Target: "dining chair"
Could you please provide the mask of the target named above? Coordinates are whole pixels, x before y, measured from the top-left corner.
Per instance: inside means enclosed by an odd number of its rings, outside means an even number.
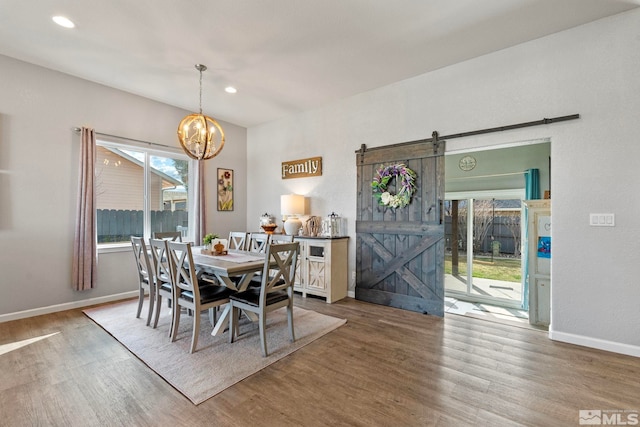
[[[268,244],[270,240],[271,235],[263,233],[250,233],[248,238],[248,242],[246,250],[252,252],[265,253]]]
[[[137,267],[138,271],[139,293],[139,297],[136,318],[140,318],[141,313],[145,296],[145,291],[147,291],[149,296],[149,303],[146,326],[149,326],[152,318],[155,298],[155,277],[154,273],[144,239],[141,237],[131,236],[131,241]]]
[[[238,232],[230,231],[228,239],[228,250],[239,250],[243,251],[246,250],[247,239],[248,233],[244,232]]]
[[[154,232],[153,237],[153,238],[158,239],[164,239],[166,240],[182,242],[182,234],[179,230],[174,232]]]
[[[266,321],[267,313],[282,307],[287,307],[288,324],[291,341],[295,341],[293,317],[293,289],[297,259],[299,252],[299,242],[274,244],[269,244],[266,250],[267,256],[264,263],[261,286],[257,288],[248,288],[247,290],[230,295],[231,313],[229,317],[229,342],[233,342],[238,334],[238,326],[239,310],[256,313],[258,317],[259,329],[263,357],[268,357],[266,338]],[[276,274],[269,274],[275,270]],[[272,265],[274,262],[278,267]]]
[[[289,243],[294,241],[294,236],[292,235],[280,234],[272,234],[270,237],[270,243],[274,244],[275,243]]]
[[[272,235],[264,233],[249,233],[248,237],[247,248],[246,250],[251,252],[264,253],[271,239]],[[262,272],[260,272],[255,274],[252,278],[249,286],[256,287],[260,285],[261,281]]]
[[[197,347],[198,337],[200,330],[200,312],[208,310],[211,317],[216,307],[229,302],[229,298],[235,291],[224,286],[218,286],[199,279],[196,272],[190,243],[172,242],[167,242],[170,261],[174,268],[174,289],[175,293],[171,339],[172,343],[177,338],[181,312],[180,307],[193,311],[193,326],[190,352],[194,353]]]
[[[169,306],[173,309],[175,305],[173,302],[175,298],[173,288],[174,276],[174,272],[169,260],[168,251],[168,240],[162,239],[150,239],[150,246],[152,254],[156,283],[155,290],[155,315],[153,324],[153,328],[157,327],[161,309],[162,297],[166,298]],[[169,331],[171,335],[173,329],[170,327]],[[173,320],[173,314],[171,318]]]
[[[236,250],[243,251],[247,250],[248,238],[249,234],[247,232],[231,231],[228,238],[228,243],[227,250]],[[235,283],[238,284],[242,278],[242,276],[233,276],[229,278]]]
[[[270,234],[268,242],[271,244],[290,243],[294,241],[294,235],[276,234]],[[251,280],[249,286],[255,287],[259,287],[261,283],[262,279],[261,277],[261,273],[254,276]]]

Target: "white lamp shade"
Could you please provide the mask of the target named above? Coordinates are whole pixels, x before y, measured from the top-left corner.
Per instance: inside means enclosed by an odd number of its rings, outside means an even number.
[[[288,195],[281,195],[281,214],[286,215],[301,215],[305,213],[305,197],[301,195],[293,194]]]

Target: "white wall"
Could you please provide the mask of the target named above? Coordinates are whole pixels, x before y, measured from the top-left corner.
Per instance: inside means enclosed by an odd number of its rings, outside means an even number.
[[[544,196],[544,191],[549,190],[550,180],[549,167],[550,143],[542,141],[532,141],[526,145],[520,145],[515,147],[460,153],[452,153],[445,156],[445,168],[446,172],[445,193],[461,191],[463,192],[488,190],[523,189],[525,184],[524,171],[531,168],[539,169],[540,198]],[[470,155],[476,159],[476,165],[472,170],[468,171],[461,170],[459,166],[460,159]]]
[[[70,285],[78,169],[79,137],[71,128],[87,125],[99,132],[177,147],[176,128],[186,111],[6,57],[0,55],[0,291],[0,321],[23,316],[19,313],[36,314],[52,306],[65,307],[111,297],[137,289],[135,266],[130,248],[123,252],[99,254],[97,287],[91,291],[75,292]],[[206,163],[208,201],[207,229],[223,232],[244,226],[246,218],[245,203],[246,129],[221,122],[226,134],[226,144],[222,154]],[[236,207],[233,213],[216,212],[216,167],[233,168],[236,173]]]
[[[640,207],[640,200],[632,194],[639,181],[640,129],[640,11],[634,10],[355,96],[322,108],[248,129],[248,188],[247,227],[252,228],[262,212],[279,213],[279,194],[297,192],[311,197],[311,214],[323,216],[333,211],[348,218],[350,233],[350,272],[354,271],[355,251],[354,229],[356,181],[355,152],[362,144],[372,147],[426,138],[435,130],[444,135],[578,113],[579,120],[454,140],[448,142],[447,151],[491,146],[526,140],[550,138],[552,163],[553,233],[552,338],[640,356],[640,287],[635,270],[640,254],[639,224],[633,222]],[[280,180],[279,162],[322,155],[324,170],[323,177],[290,180]],[[614,212],[616,224],[613,228],[589,227],[588,219],[591,212]]]

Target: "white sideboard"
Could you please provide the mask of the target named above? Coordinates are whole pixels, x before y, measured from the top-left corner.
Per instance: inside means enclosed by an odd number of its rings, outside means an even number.
[[[296,237],[295,241],[300,242],[300,253],[298,261],[294,291],[301,292],[303,297],[313,295],[326,298],[326,303],[332,303],[346,297],[348,285],[348,237],[331,238],[309,237]]]

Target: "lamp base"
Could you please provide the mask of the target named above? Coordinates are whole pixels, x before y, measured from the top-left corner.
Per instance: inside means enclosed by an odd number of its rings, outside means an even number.
[[[295,236],[298,235],[299,231],[302,226],[302,223],[300,219],[295,216],[289,216],[285,222],[284,223],[284,229],[286,234]]]

